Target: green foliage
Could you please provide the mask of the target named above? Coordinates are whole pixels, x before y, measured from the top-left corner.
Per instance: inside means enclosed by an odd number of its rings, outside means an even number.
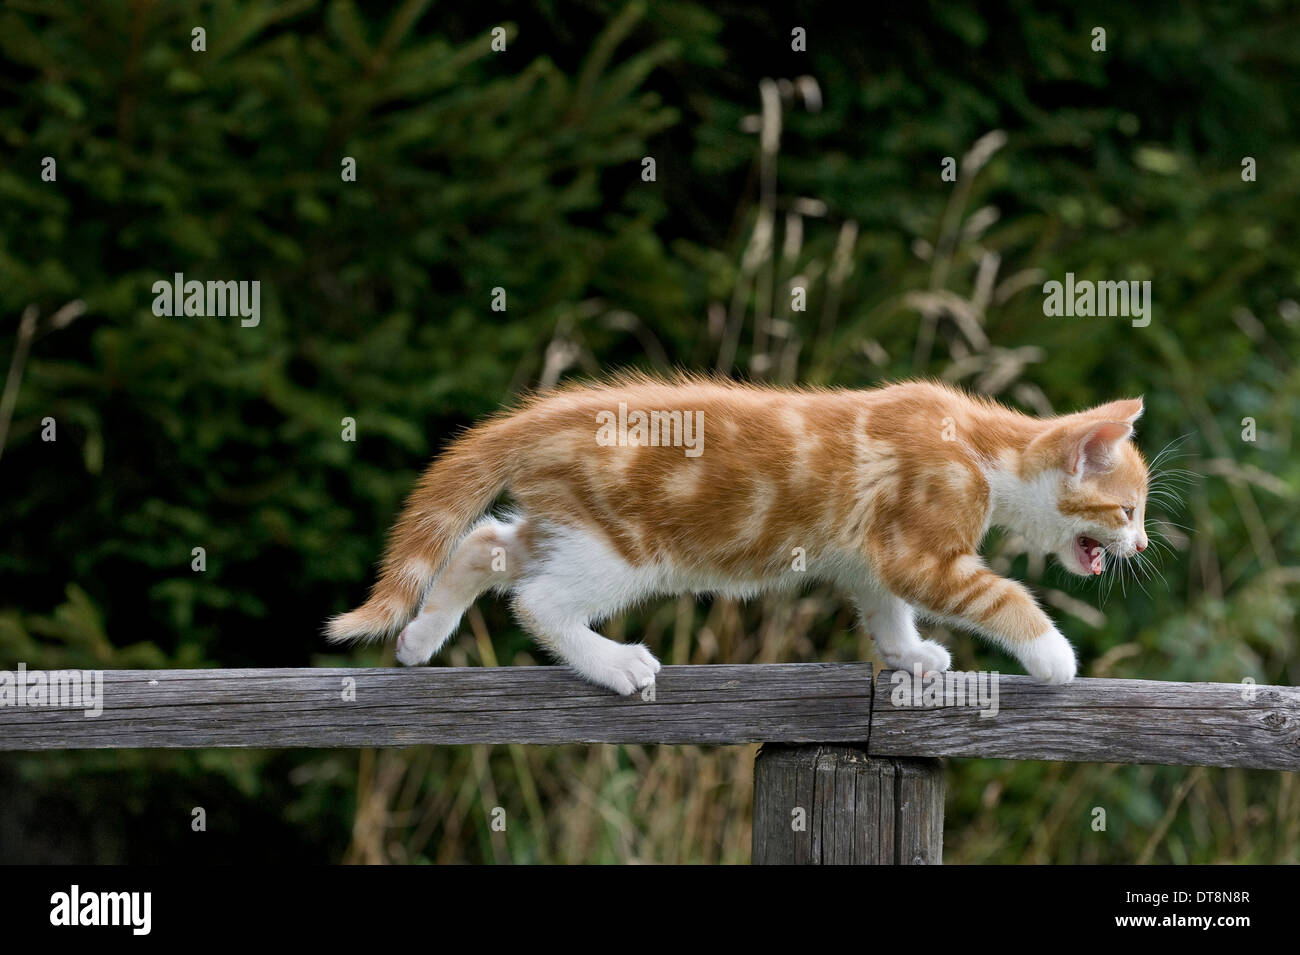
[[[388,526],[421,465],[457,430],[530,386],[626,365],[706,367],[757,377],[863,386],[902,375],[940,375],[1034,411],[1065,410],[1126,394],[1146,394],[1140,441],[1150,453],[1185,435],[1179,466],[1195,471],[1157,579],[1101,596],[996,544],[992,555],[1046,594],[1095,675],[1295,683],[1299,464],[1290,423],[1300,411],[1300,252],[1294,215],[1300,186],[1300,44],[1284,3],[1147,7],[1105,2],[1065,12],[1044,5],[959,2],[896,11],[851,30],[808,4],[752,10],[684,2],[537,4],[457,12],[410,1],[383,15],[357,2],[104,4],[87,11],[36,0],[0,11],[0,341],[19,343],[18,315],[34,304],[40,316],[1,460],[0,666],[63,667],[298,665],[323,660],[319,623],[362,598]],[[732,755],[621,750],[457,750],[408,759],[390,754],[62,754],[0,761],[0,785],[27,793],[15,819],[31,819],[48,796],[68,820],[121,815],[136,823],[77,826],[81,856],[48,831],[0,827],[0,856],[94,860],[183,858],[190,807],[221,795],[224,825],[268,834],[266,850],[319,858],[431,860],[743,861],[748,793],[735,785]],[[1297,808],[1274,807],[1275,775],[963,761],[951,768],[948,855],[959,861],[1296,861]],[[829,593],[796,606],[652,608],[616,623],[677,662],[860,658],[870,652]],[[1153,323],[1043,317],[1039,288],[1070,270],[1080,278],[1152,280]],[[261,281],[261,322],[154,316],[152,284],[178,271],[190,279]],[[529,644],[490,603],[459,663],[527,662]],[[995,128],[1007,135],[949,184],[938,171]],[[992,651],[953,637],[958,664],[1015,671]],[[528,823],[494,842],[486,809],[497,804]],[[763,157],[751,118],[781,121],[780,149]],[[397,834],[357,824],[377,806],[399,808]],[[651,803],[641,779],[681,792],[673,808]],[[168,812],[177,835],[142,834],[141,819]],[[87,314],[56,329],[48,317],[75,298]],[[584,799],[600,807],[600,827],[563,814]],[[777,85],[765,111],[759,81],[806,77],[818,85]],[[809,53],[789,52],[790,24],[808,26]],[[1108,837],[1089,830],[1089,808],[1108,806]],[[808,311],[790,310],[790,286],[808,288]],[[1107,28],[1108,52],[1088,46],[1096,25]],[[641,181],[643,156],[656,157],[657,181]],[[43,157],[57,159],[57,182],[40,179]],[[40,440],[44,417],[58,422],[58,441]],[[206,549],[207,571],[191,571],[192,548]],[[1257,160],[1257,181],[1241,180],[1244,156]],[[202,25],[207,52],[191,50],[191,29]],[[1241,440],[1244,417],[1257,421],[1258,441]],[[346,417],[356,419],[357,442],[340,440]],[[506,28],[507,51],[491,49],[495,26]],[[340,176],[344,156],[356,159],[356,182]],[[507,311],[491,310],[494,288],[506,289]],[[674,848],[687,831],[698,854]]]

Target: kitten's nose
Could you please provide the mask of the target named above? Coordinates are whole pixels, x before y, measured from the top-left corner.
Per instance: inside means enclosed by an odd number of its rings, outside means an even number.
[[[1148,539],[1143,535],[1136,544],[1136,550],[1139,552],[1144,552],[1148,545]]]

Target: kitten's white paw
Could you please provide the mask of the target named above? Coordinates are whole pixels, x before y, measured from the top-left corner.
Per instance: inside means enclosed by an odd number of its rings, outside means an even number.
[[[1059,631],[1053,627],[1030,642],[1018,648],[1017,657],[1030,675],[1047,684],[1064,684],[1073,681],[1077,671],[1077,661],[1073,647]]]
[[[905,670],[912,672],[919,663],[922,673],[937,672],[945,672],[951,668],[951,657],[949,651],[935,640],[921,640],[900,651],[889,653],[882,653],[882,659],[888,668]]]
[[[450,615],[435,612],[420,615],[406,626],[398,637],[396,655],[398,662],[406,666],[422,665],[427,663],[450,635],[460,618],[450,619]]]
[[[626,696],[651,685],[662,665],[645,646],[638,644],[621,645],[612,643],[607,647],[603,647],[596,659],[587,661],[575,668],[587,680]]]

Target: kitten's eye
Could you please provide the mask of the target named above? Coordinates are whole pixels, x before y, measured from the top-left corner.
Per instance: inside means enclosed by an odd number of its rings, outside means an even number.
[[[1124,506],[1122,509],[1127,520],[1132,520],[1135,510],[1135,506]]]

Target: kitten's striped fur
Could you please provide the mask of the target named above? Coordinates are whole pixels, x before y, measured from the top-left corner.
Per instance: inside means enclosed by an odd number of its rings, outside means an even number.
[[[464,611],[487,589],[509,592],[521,623],[546,647],[588,679],[625,695],[652,683],[659,664],[644,646],[616,644],[589,629],[614,613],[651,596],[710,591],[742,597],[817,580],[832,583],[855,603],[887,666],[944,670],[951,663],[947,650],[917,633],[917,614],[971,629],[1005,648],[1042,681],[1067,682],[1076,674],[1074,651],[1022,584],[994,574],[977,554],[989,526],[1002,525],[1076,574],[1098,573],[1106,557],[1127,557],[1147,546],[1144,524],[1148,469],[1130,437],[1142,400],[1122,400],[1072,415],[1040,420],[938,384],[914,381],[871,390],[789,389],[692,378],[665,381],[637,376],[543,393],[469,431],[426,469],[391,533],[381,575],[365,605],[329,621],[329,635],[335,642],[399,634],[398,658],[406,664],[426,663],[453,634]],[[629,410],[702,412],[702,454],[688,457],[680,446],[611,446],[597,442],[598,428],[622,402]],[[512,498],[511,510],[496,518],[485,514],[504,491]]]

